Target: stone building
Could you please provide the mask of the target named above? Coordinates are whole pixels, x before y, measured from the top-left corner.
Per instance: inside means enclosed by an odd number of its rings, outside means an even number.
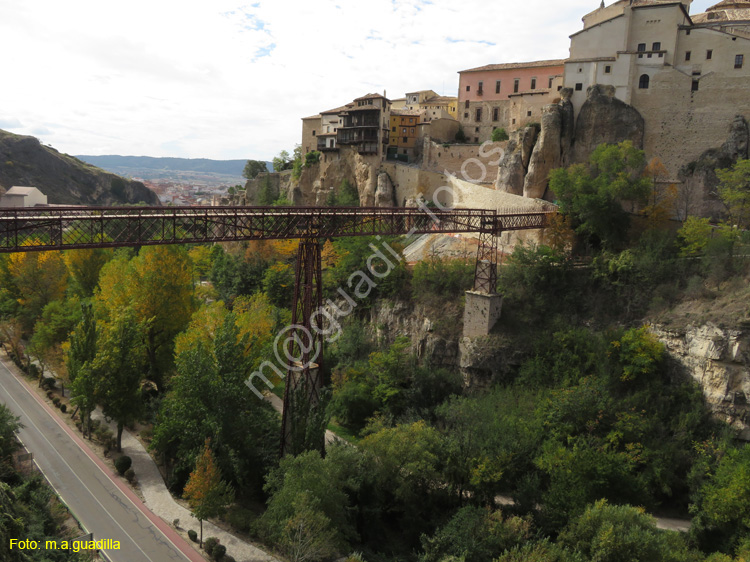
[[[338,146],[347,145],[355,147],[359,154],[376,155],[384,158],[389,140],[390,124],[389,116],[390,112],[390,100],[379,94],[370,94],[358,98],[340,114],[342,122],[338,129],[336,142]]]
[[[421,91],[406,93],[405,109],[423,111],[424,115],[422,121],[426,123],[436,119],[457,119],[457,110],[458,98],[447,96],[441,96],[432,90],[423,90]]]
[[[397,110],[391,109],[390,114],[390,129],[388,150],[389,156],[397,154],[411,157],[415,156],[414,151],[421,133],[420,125],[424,114],[424,110],[412,109],[403,109]]]
[[[675,178],[685,165],[695,161],[707,150],[722,147],[738,114],[750,118],[750,16],[750,0],[725,0],[707,9],[705,13],[690,15],[690,0],[620,0],[608,6],[604,5],[583,17],[584,28],[571,36],[570,57],[565,63],[564,84],[573,90],[571,99],[577,116],[584,103],[590,86],[597,84],[613,87],[616,98],[634,107],[643,117],[645,124],[643,145],[648,157],[658,156]]]
[[[458,119],[469,142],[483,142],[490,139],[494,128],[504,128],[510,132],[531,123],[540,121],[542,108],[557,98],[557,93],[562,86],[562,77],[564,69],[563,60],[545,60],[523,63],[492,64],[467,70],[459,71]]]
[[[302,139],[301,143],[302,153],[305,154],[316,149],[318,141],[317,136],[321,129],[321,114],[317,114],[309,117],[302,118]]]

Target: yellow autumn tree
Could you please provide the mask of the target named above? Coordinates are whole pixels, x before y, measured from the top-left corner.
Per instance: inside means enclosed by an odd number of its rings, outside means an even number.
[[[226,506],[234,500],[234,493],[230,485],[221,479],[221,474],[212,451],[209,438],[205,440],[204,450],[197,460],[195,469],[190,475],[182,496],[187,500],[194,515],[200,522],[200,543],[202,547],[202,524],[204,520],[222,514]]]
[[[10,254],[8,261],[8,270],[17,295],[17,300],[21,307],[20,321],[25,332],[29,332],[47,304],[53,301],[62,299],[66,292],[68,276],[67,269],[59,252],[50,251],[46,252],[22,252]]]
[[[70,250],[63,252],[63,259],[70,275],[73,281],[73,286],[76,292],[83,298],[87,298],[93,295],[94,291],[98,284],[100,273],[103,266],[113,257],[113,250],[104,248],[96,248],[94,249],[86,249]]]
[[[137,323],[149,323],[145,336],[149,370],[148,377],[161,387],[173,363],[174,339],[190,322],[194,308],[192,273],[192,265],[185,249],[177,246],[151,246],[142,248],[138,255],[128,261],[126,254],[121,253],[103,267],[100,278],[99,289],[96,294],[97,312],[105,322],[115,317],[127,306],[132,306]]]
[[[651,191],[647,205],[643,208],[642,213],[646,218],[647,228],[654,229],[665,227],[676,211],[675,207],[678,196],[677,186],[673,183],[668,183],[669,172],[659,158],[655,157],[648,164],[644,170],[643,175],[651,181]]]
[[[196,348],[200,343],[204,344],[205,349],[213,349],[212,343],[215,337],[217,331],[223,324],[228,312],[222,300],[202,305],[194,314],[186,330],[180,333],[175,340],[175,355],[178,356],[182,353]]]

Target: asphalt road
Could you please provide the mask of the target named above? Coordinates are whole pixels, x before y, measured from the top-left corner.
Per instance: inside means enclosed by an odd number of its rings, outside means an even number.
[[[113,562],[184,562],[203,559],[188,545],[181,546],[190,550],[186,556],[171,540],[182,541],[176,534],[168,539],[166,535],[170,530],[164,522],[149,519],[132,491],[120,489],[106,474],[107,469],[88,456],[77,441],[46,408],[31,391],[10,372],[6,366],[0,363],[0,402],[4,403],[17,415],[24,426],[19,432],[20,439],[33,454],[36,463],[63,500],[95,540],[112,539],[120,542],[120,550],[107,550],[106,555]]]

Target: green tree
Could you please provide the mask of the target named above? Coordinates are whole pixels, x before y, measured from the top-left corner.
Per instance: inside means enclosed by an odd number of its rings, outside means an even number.
[[[280,172],[292,168],[293,162],[294,160],[286,150],[282,150],[277,156],[272,159],[273,169],[274,172]]]
[[[92,306],[89,302],[82,302],[81,307],[81,320],[70,336],[66,359],[66,363],[69,379],[72,384],[72,399],[81,411],[81,417],[84,436],[90,427],[90,415],[96,406],[96,396],[97,378],[91,367],[96,356],[97,344],[97,332],[96,321]]]
[[[727,208],[730,224],[741,229],[750,226],[750,159],[739,160],[730,168],[716,171],[719,181],[718,194]]]
[[[102,248],[70,250],[63,253],[63,258],[72,279],[72,284],[75,291],[81,298],[88,298],[93,295],[99,281],[99,277],[102,267],[112,258],[113,254],[112,249]]]
[[[284,533],[281,544],[292,562],[299,562],[316,561],[328,558],[335,554],[334,546],[337,532],[330,526],[330,521],[317,507],[318,501],[312,498],[310,493],[304,491],[293,501],[294,515],[285,522]]]
[[[251,180],[253,179],[261,173],[267,173],[268,171],[266,162],[262,161],[252,160],[248,160],[245,166],[242,174],[246,179]]]
[[[234,493],[231,487],[223,480],[210,446],[210,439],[206,439],[203,451],[196,461],[195,469],[190,475],[183,494],[189,504],[194,515],[200,521],[200,544],[202,547],[202,524],[204,520],[221,515],[225,509],[234,499]]]
[[[294,270],[289,264],[278,262],[269,267],[264,274],[262,283],[264,291],[268,296],[274,306],[281,308],[289,308],[292,304],[294,285]]]
[[[616,145],[602,144],[593,151],[587,165],[581,164],[554,170],[550,174],[550,188],[558,196],[561,213],[572,216],[574,231],[588,243],[596,247],[617,248],[623,245],[626,239],[630,222],[629,217],[623,207],[625,201],[645,202],[651,190],[651,182],[641,174],[646,166],[643,150],[635,149],[629,140]]]
[[[304,165],[305,167],[309,167],[316,164],[320,161],[321,152],[317,151],[311,151],[305,154]]]
[[[504,128],[497,128],[493,130],[491,140],[494,142],[499,142],[508,140],[509,136]]]
[[[113,319],[103,330],[97,345],[97,354],[92,365],[92,371],[97,375],[98,383],[96,395],[101,402],[104,415],[117,423],[116,450],[121,452],[121,438],[124,427],[138,420],[143,411],[143,402],[141,391],[145,361],[145,350],[144,341],[148,328],[138,323],[135,312],[130,309],[126,309]]]
[[[612,562],[626,562],[634,560],[660,562],[699,562],[704,556],[689,550],[683,537],[678,533],[657,530],[653,516],[646,515],[643,509],[625,505],[621,506],[610,505],[603,499],[588,507],[584,513],[569,523],[559,537],[559,544],[565,548],[581,553],[588,560]]]
[[[258,205],[265,206],[271,206],[277,197],[277,193],[273,186],[270,175],[266,175],[261,181],[260,189],[259,190],[257,200]]]
[[[23,427],[18,416],[15,416],[5,404],[0,404],[0,477],[5,477],[13,472],[13,464],[12,455],[18,447],[18,443],[16,439],[16,432]]]

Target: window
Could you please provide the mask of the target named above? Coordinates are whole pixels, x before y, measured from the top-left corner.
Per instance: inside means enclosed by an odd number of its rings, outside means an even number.
[[[536,88],[537,79],[535,78],[531,78],[531,84],[530,88],[531,90],[535,90]]]
[[[611,74],[611,67],[610,65],[606,65],[604,71],[605,74]]]
[[[645,74],[644,74],[640,76],[639,81],[639,86],[638,84],[639,89],[648,89],[649,87],[649,83],[650,79],[649,75]]]
[[[689,30],[686,30],[686,35],[690,35],[691,31],[692,30],[687,29]]]
[[[514,78],[514,93],[517,93],[519,90],[520,79],[516,78],[515,80]]]
[[[467,112],[464,113],[464,118],[467,119],[469,118],[469,113]]]
[[[512,124],[515,125],[516,123],[516,119],[514,119],[516,118],[512,119]]]
[[[501,81],[499,80],[497,80],[495,86],[495,93],[498,94],[500,93],[501,85]]]
[[[407,137],[403,137],[403,141],[404,143],[408,142],[408,138]]]
[[[470,102],[471,101],[467,100],[465,102],[465,108],[468,109],[470,104]]]
[[[415,133],[415,129],[413,128],[411,128],[410,131],[411,134],[414,134]]]
[[[685,60],[686,62],[691,60],[691,51],[686,51],[685,56]]]
[[[410,118],[409,121],[409,123],[413,123],[413,118]]]
[[[643,58],[643,54],[641,53],[645,52],[646,48],[646,44],[644,43],[639,43],[637,46],[637,51],[639,52],[638,57],[639,58]]]
[[[529,118],[532,114],[532,111],[530,110],[528,112],[527,110],[527,115]]]
[[[407,129],[405,128],[402,129],[402,134],[406,134],[407,133]]]
[[[659,42],[654,42],[652,45],[652,51],[657,51],[661,50],[661,43]]]
[[[693,91],[694,92],[699,90],[699,80],[695,79],[692,80],[692,84],[691,91]]]
[[[467,85],[466,87],[466,91],[469,92],[470,90],[470,85]]]
[[[712,58],[713,51],[711,50],[707,50],[706,53],[706,60],[711,60]]]
[[[476,108],[475,115],[475,121],[477,122],[481,122],[482,116],[482,109],[480,108]]]
[[[575,90],[577,91],[581,91],[582,89],[583,84],[581,83],[576,83],[575,86]]]
[[[548,84],[548,88],[552,90],[554,77],[550,75],[549,79]]]
[[[316,132],[314,129],[312,132],[312,136],[316,136]]]
[[[392,126],[392,132],[396,132],[397,127],[396,129],[395,125],[393,128]]]
[[[499,117],[499,108],[495,107],[494,109],[493,107],[492,120],[494,121],[498,121]]]
[[[479,133],[479,127],[475,127],[475,132],[478,133]]]
[[[735,56],[735,61],[734,68],[737,69],[741,69],[743,66],[744,60],[744,56],[743,54],[739,54]]]
[[[478,86],[477,94],[480,95],[483,93],[483,81],[479,81]]]
[[[474,142],[476,143],[480,142],[479,141],[478,137],[474,137]]]

